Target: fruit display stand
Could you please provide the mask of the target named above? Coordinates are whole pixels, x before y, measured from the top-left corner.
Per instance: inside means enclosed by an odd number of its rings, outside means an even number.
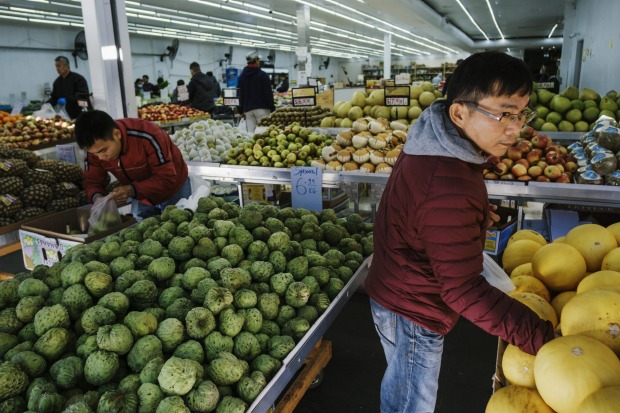
[[[247,413],[264,413],[273,408],[273,413],[289,413],[293,412],[297,404],[314,379],[331,358],[331,344],[321,339],[324,334],[335,319],[351,296],[364,281],[367,275],[372,259],[371,255],[362,264],[326,310],[317,320],[283,361],[283,366],[270,381],[248,409]],[[298,370],[308,361],[300,375],[283,395],[282,392]]]

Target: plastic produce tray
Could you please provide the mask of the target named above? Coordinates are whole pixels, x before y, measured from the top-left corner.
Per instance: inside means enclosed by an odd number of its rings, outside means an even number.
[[[340,312],[350,297],[362,283],[365,279],[372,260],[372,255],[365,260],[328,308],[317,320],[310,329],[283,361],[283,365],[277,373],[250,406],[246,412],[259,413],[266,413],[273,407],[276,401],[291,379],[302,366],[310,353]]]

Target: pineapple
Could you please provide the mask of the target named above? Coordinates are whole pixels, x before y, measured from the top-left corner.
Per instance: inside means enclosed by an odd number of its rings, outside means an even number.
[[[37,207],[44,208],[49,203],[53,196],[52,190],[49,186],[42,184],[37,184],[27,187],[22,190],[20,198],[24,205],[28,207]]]
[[[23,181],[25,186],[30,186],[38,183],[43,184],[50,186],[54,185],[56,181],[55,175],[51,172],[46,170],[38,169],[28,169],[22,176]]]
[[[17,221],[19,221],[37,216],[44,213],[45,211],[44,209],[35,207],[28,207],[21,210],[17,213],[15,214],[14,219]]]
[[[7,218],[11,218],[22,209],[22,203],[20,199],[15,196],[10,194],[0,195],[0,217]]]
[[[37,162],[41,158],[33,152],[29,150],[21,148],[14,148],[10,150],[9,157],[11,158],[20,159],[25,161],[29,167],[33,167]]]
[[[83,174],[82,168],[79,165],[63,161],[59,161],[56,165],[53,166],[52,170],[57,178],[57,182],[72,182],[76,184],[82,186]]]
[[[6,226],[11,224],[15,221],[13,219],[4,217],[0,217],[0,227]]]
[[[13,176],[20,176],[29,169],[27,165],[26,162],[20,159],[10,158],[0,160],[0,177]]]
[[[77,185],[71,182],[58,182],[50,186],[52,190],[54,199],[58,199],[70,197],[75,197],[81,189]]]
[[[53,171],[53,170],[55,166],[59,161],[54,159],[41,159],[35,163],[34,167],[38,169],[48,170],[49,171]]]
[[[57,199],[52,201],[47,205],[46,210],[49,211],[57,211],[59,212],[71,208],[75,208],[79,206],[79,200],[75,197],[67,197],[65,198]]]
[[[0,178],[0,194],[13,194],[20,193],[24,187],[24,183],[22,179],[16,176],[9,176]]]

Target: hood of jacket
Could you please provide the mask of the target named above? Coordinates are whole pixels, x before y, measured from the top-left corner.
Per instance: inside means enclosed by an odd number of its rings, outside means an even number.
[[[242,73],[243,75],[248,76],[252,76],[262,71],[260,67],[252,66],[247,66],[243,69]]]
[[[407,141],[404,147],[404,153],[412,155],[442,156],[460,159],[466,162],[476,164],[482,164],[486,162],[486,158],[481,153],[470,141],[462,137],[455,126],[451,121],[447,113],[445,101],[440,100],[433,103],[430,107],[425,110],[410,129],[407,137]]]

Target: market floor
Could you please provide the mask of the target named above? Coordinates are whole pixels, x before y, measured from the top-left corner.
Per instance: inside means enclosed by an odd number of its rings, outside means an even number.
[[[353,295],[327,331],[324,338],[332,341],[332,358],[325,369],[322,383],[316,387],[308,390],[294,413],[379,413],[379,391],[381,379],[386,365],[383,351],[375,331],[370,313],[368,297],[361,292]],[[462,318],[453,331],[446,337],[444,348],[437,407],[434,413],[483,413],[491,393],[491,380],[495,370],[495,359],[497,348],[497,339],[487,334]],[[0,271],[14,273],[24,270],[21,250],[0,258]]]

